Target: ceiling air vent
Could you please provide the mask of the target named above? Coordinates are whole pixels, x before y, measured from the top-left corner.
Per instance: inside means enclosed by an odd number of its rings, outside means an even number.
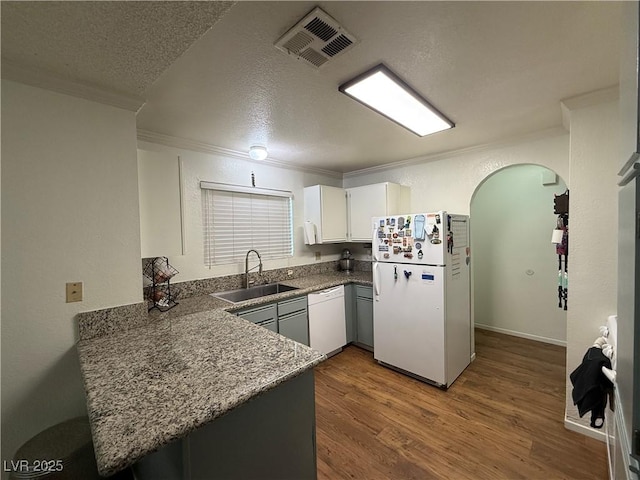
[[[316,68],[320,67],[332,59],[352,48],[356,43],[355,37],[347,32],[337,22],[320,8],[316,7],[278,40],[275,44],[276,48]]]

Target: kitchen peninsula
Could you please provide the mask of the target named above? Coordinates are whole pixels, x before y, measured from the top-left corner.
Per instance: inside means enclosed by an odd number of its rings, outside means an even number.
[[[315,417],[313,367],[325,359],[324,355],[308,347],[251,323],[231,313],[239,308],[284,298],[302,295],[334,285],[356,282],[370,284],[370,271],[360,275],[328,274],[295,279],[285,282],[299,289],[234,305],[207,295],[186,298],[174,309],[162,314],[149,314],[145,324],[132,328],[111,326],[110,331],[90,338],[81,338],[77,345],[84,382],[98,468],[102,475],[108,475],[133,465],[139,478],[276,478],[315,478]]]

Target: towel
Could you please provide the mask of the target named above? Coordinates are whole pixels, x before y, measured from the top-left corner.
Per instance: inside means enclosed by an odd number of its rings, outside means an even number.
[[[314,245],[316,242],[316,237],[315,224],[309,221],[305,221],[303,226],[304,234],[305,244],[310,245]]]
[[[587,412],[591,411],[591,426],[595,428],[602,428],[604,421],[604,416],[607,399],[613,389],[613,385],[609,379],[602,373],[602,367],[612,368],[610,359],[605,356],[600,348],[596,347],[590,347],[585,354],[582,363],[570,375],[570,379],[573,385],[572,398],[575,405],[577,405],[580,417],[584,416]]]

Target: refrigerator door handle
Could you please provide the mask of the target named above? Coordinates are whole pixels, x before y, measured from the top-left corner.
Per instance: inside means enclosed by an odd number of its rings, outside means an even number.
[[[372,240],[372,255],[373,261],[379,261],[378,254],[379,256],[379,251],[378,246],[379,240],[377,237],[377,230],[374,221],[372,228],[372,232],[371,236]]]
[[[630,169],[627,170],[627,174],[618,182],[618,186],[623,187],[632,181],[632,180],[640,175],[640,162],[633,164]]]
[[[622,168],[618,173],[618,176],[623,177],[632,167],[639,159],[640,161],[640,152],[634,151],[630,156],[630,157]]]
[[[378,267],[378,263],[373,263],[372,270],[373,268],[372,280],[373,278],[373,291],[375,298],[376,301],[379,301],[380,289],[380,280],[379,275],[380,275]]]

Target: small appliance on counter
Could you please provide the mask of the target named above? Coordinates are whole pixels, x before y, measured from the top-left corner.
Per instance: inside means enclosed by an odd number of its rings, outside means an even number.
[[[354,260],[351,253],[349,249],[344,249],[342,253],[341,259],[339,261],[339,270],[349,273],[353,271],[354,265]]]

